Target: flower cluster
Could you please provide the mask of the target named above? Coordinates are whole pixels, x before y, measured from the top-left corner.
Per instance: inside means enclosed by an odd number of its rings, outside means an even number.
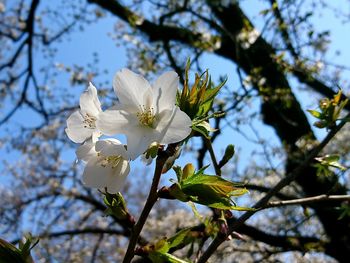
[[[114,76],[113,87],[118,99],[117,103],[109,109],[102,111],[96,88],[90,83],[89,88],[80,96],[80,109],[71,114],[67,120],[66,134],[74,143],[84,143],[76,150],[77,158],[87,163],[83,175],[83,181],[86,186],[103,189],[111,193],[118,193],[130,170],[129,160],[134,160],[148,149],[150,145],[155,143],[161,145],[179,142],[185,139],[191,132],[192,121],[188,115],[175,105],[179,80],[177,74],[172,71],[162,74],[152,85],[141,76],[127,69],[123,69]],[[123,145],[116,138],[107,138],[119,134],[124,134],[127,138],[127,145]],[[101,136],[107,137],[101,140]]]

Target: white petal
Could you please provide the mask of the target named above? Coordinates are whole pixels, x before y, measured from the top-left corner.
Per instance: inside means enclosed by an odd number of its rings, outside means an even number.
[[[77,148],[76,153],[78,159],[87,162],[93,157],[95,157],[97,156],[97,152],[95,150],[95,143],[94,143],[91,141],[86,141],[86,142]]]
[[[96,157],[90,159],[85,168],[83,174],[83,182],[86,186],[96,188],[102,188],[107,186],[108,178],[112,171],[112,168],[108,166],[106,167],[101,166],[100,162],[101,158],[102,157]]]
[[[179,78],[176,72],[172,71],[170,71],[163,74],[157,79],[153,85],[153,101],[154,105],[158,110],[158,112],[169,109],[173,109],[175,104],[176,97],[176,93],[178,88],[179,82]]]
[[[152,142],[156,141],[159,136],[159,132],[153,129],[145,127],[137,126],[136,125],[133,129],[132,126],[129,131],[126,133],[127,137],[127,150],[129,157],[131,160],[135,160],[138,156],[144,153]]]
[[[67,127],[65,130],[67,135],[73,142],[77,143],[81,143],[85,141],[86,139],[90,138],[94,130],[94,129],[85,128],[83,123],[84,119],[80,111],[75,111],[75,112],[71,114],[67,120]]]
[[[132,117],[130,114],[124,111],[120,110],[107,110],[104,112],[100,113],[99,117],[96,122],[97,129],[103,133],[103,134],[111,136],[116,134],[125,133],[126,130]]]
[[[128,161],[124,160],[120,162],[120,163],[115,169],[113,176],[108,177],[107,190],[110,193],[117,193],[123,186],[125,182],[125,180],[130,171],[130,166]]]
[[[113,168],[110,166],[103,167],[100,163],[101,159],[100,157],[98,158],[94,158],[90,159],[85,168],[83,175],[83,181],[86,186],[95,188],[99,188],[103,189],[107,187],[108,192],[114,193],[118,191],[122,187],[126,177],[129,173],[130,169],[128,161],[123,160],[117,167]]]
[[[127,69],[122,69],[121,71],[117,72],[114,78],[113,85],[116,94],[121,104],[128,106],[133,107],[137,110],[139,106],[144,104],[144,96],[145,92],[150,93],[153,91],[148,81],[140,75],[133,72]]]
[[[102,156],[117,156],[119,155],[123,157],[123,159],[128,159],[128,156],[126,150],[124,146],[119,140],[112,138],[110,139],[102,140],[97,142],[96,145],[96,151],[101,153]]]
[[[84,113],[88,113],[91,115],[95,117],[102,111],[101,109],[101,105],[97,95],[97,91],[95,87],[94,87],[91,82],[87,90],[83,92],[81,96],[80,97],[80,107],[82,112]]]
[[[176,106],[174,111],[170,118],[168,118],[168,114],[164,115],[163,119],[161,119],[157,127],[157,130],[162,133],[163,136],[159,143],[164,144],[175,143],[181,141],[187,137],[191,132],[191,128],[192,122],[188,115],[182,111]]]
[[[91,139],[92,139],[92,143],[93,141],[94,143],[98,141],[99,137],[102,136],[102,133],[96,129],[93,130],[95,131],[93,131]]]

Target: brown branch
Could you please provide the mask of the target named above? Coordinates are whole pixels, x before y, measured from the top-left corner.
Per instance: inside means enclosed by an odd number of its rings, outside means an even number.
[[[23,201],[16,206],[20,207],[25,206],[30,204],[47,198],[54,197],[72,198],[86,203],[89,204],[95,209],[99,211],[103,212],[106,210],[106,206],[94,198],[90,196],[79,193],[66,192],[54,191],[55,192],[47,193],[42,193],[30,199]],[[122,230],[125,234],[125,236],[130,236],[131,232],[130,230],[132,225],[131,225],[129,221],[123,220],[118,219],[118,218],[112,215],[111,217],[113,218],[114,222],[121,226],[124,229]],[[139,236],[138,240],[138,244],[143,245],[147,244],[148,242],[149,241],[144,238],[145,237]]]
[[[156,161],[156,165],[153,178],[151,187],[145,204],[137,223],[133,227],[127,251],[123,260],[123,263],[129,263],[133,258],[135,254],[135,249],[139,236],[146,221],[151,210],[158,199],[158,195],[157,190],[160,179],[162,172],[163,167],[168,157],[173,155],[177,146],[176,144],[171,144],[173,145],[169,145],[166,151],[161,151],[158,155]]]
[[[171,66],[178,74],[179,75],[180,81],[183,85],[184,82],[183,73],[184,73],[183,69],[178,66],[174,57],[171,52],[171,49],[169,41],[163,41],[163,46],[169,61]]]
[[[275,0],[269,0],[272,7],[273,14],[274,14],[277,20],[278,24],[278,28],[280,32],[288,50],[289,50],[294,58],[294,59],[298,59],[298,55],[293,45],[288,32],[286,28],[286,25],[281,13],[281,12],[278,6],[278,2]]]
[[[220,168],[216,159],[215,153],[213,149],[211,140],[207,138],[202,137],[203,140],[206,146],[208,151],[209,151],[210,156],[215,170],[215,172],[217,176],[221,176],[221,168]]]
[[[179,41],[186,44],[195,44],[195,42],[201,34],[193,32],[187,29],[174,26],[164,25],[159,25],[152,22],[136,14],[126,7],[120,4],[119,1],[99,0],[88,0],[88,2],[94,3],[107,10],[117,16],[124,21],[133,25],[137,29],[147,34],[150,41],[168,41],[172,40]]]
[[[0,69],[1,71],[5,67],[12,66],[15,62],[26,44],[28,46],[27,63],[27,75],[24,83],[24,87],[21,93],[21,97],[20,98],[12,110],[6,114],[4,118],[0,122],[0,126],[7,122],[22,105],[24,103],[28,102],[26,93],[29,87],[30,80],[33,76],[33,66],[32,43],[33,37],[35,18],[35,13],[39,4],[39,0],[33,0],[31,4],[28,16],[26,20],[26,26],[25,30],[28,34],[28,35],[24,42],[20,46],[17,50],[15,54],[12,58],[10,62],[1,66]]]
[[[264,206],[260,209],[264,209],[273,207],[277,207],[293,205],[309,205],[317,202],[328,201],[349,201],[350,199],[350,195],[328,195],[324,194],[322,195],[321,195],[310,197],[295,199],[291,200],[277,201],[273,201],[269,202]]]
[[[242,224],[241,226],[237,228],[237,232],[241,233],[250,237],[254,240],[259,241],[272,246],[279,247],[289,250],[303,251],[307,251],[307,245],[311,243],[318,244],[319,245],[317,250],[322,251],[324,241],[321,240],[315,237],[303,236],[276,235],[270,234],[255,227],[246,224]]]
[[[244,184],[244,186],[246,189],[260,192],[264,192],[266,193],[270,191],[271,189],[271,188],[259,185],[252,184],[250,183],[246,183],[248,184]],[[276,193],[275,196],[276,197],[282,200],[287,200],[296,199],[297,197],[281,193]]]
[[[95,228],[86,228],[82,229],[66,230],[56,232],[48,233],[43,233],[39,235],[38,234],[35,238],[43,239],[44,238],[51,238],[63,236],[67,236],[65,235],[71,236],[83,234],[103,234],[118,235],[129,236],[122,230],[111,229]],[[17,239],[10,242],[13,244],[17,244],[21,239]]]

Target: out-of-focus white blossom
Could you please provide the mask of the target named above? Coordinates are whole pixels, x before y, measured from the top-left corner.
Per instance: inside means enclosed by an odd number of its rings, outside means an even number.
[[[255,29],[251,30],[243,30],[238,36],[238,40],[239,40],[241,45],[243,49],[247,49],[256,42],[256,41],[260,35],[259,31],[258,31]]]

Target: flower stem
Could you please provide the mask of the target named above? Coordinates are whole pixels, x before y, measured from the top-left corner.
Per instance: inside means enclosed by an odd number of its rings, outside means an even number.
[[[123,263],[130,263],[133,258],[135,254],[135,247],[140,234],[145,223],[151,210],[156,202],[158,198],[157,190],[160,179],[162,172],[163,167],[165,163],[169,156],[171,156],[173,152],[172,148],[176,147],[176,145],[169,145],[166,151],[161,151],[158,155],[156,161],[156,165],[153,179],[151,187],[144,207],[142,211],[138,221],[135,225],[132,231],[127,251],[124,258]]]
[[[214,168],[217,176],[221,176],[221,170],[216,159],[215,153],[213,149],[212,144],[210,139],[206,138],[203,137],[204,142],[209,152]]]

